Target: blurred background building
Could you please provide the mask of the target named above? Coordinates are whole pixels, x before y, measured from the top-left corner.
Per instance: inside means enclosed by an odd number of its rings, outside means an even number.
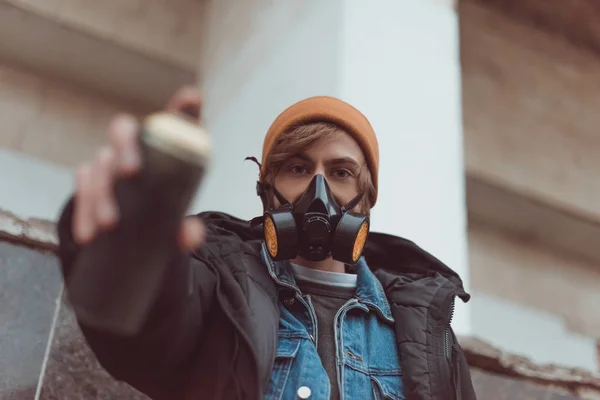
[[[297,100],[314,95],[334,95],[352,103],[365,113],[378,132],[382,154],[380,202],[373,211],[374,229],[409,237],[462,273],[474,299],[460,309],[454,324],[467,350],[480,399],[547,399],[600,398],[600,205],[600,156],[600,112],[600,6],[593,0],[429,0],[340,0],[295,2],[214,0],[0,0],[0,399],[117,399],[145,398],[106,376],[84,344],[63,297],[55,252],[54,222],[73,185],[74,167],[93,156],[106,139],[105,129],[112,114],[128,111],[140,116],[160,108],[176,88],[186,84],[198,84],[206,95],[205,124],[215,139],[215,164],[192,210],[219,209],[248,219],[260,213],[260,202],[253,197],[257,170],[243,158],[260,154],[263,135],[277,114]]]

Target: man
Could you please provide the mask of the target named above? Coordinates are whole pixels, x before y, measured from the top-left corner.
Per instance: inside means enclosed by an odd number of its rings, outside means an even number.
[[[275,120],[265,137],[258,189],[266,213],[249,223],[222,213],[205,213],[183,220],[180,239],[181,253],[189,253],[189,258],[174,254],[160,293],[141,332],[133,337],[117,334],[79,322],[85,337],[101,363],[117,379],[123,380],[155,399],[419,399],[475,399],[466,360],[450,326],[456,296],[468,300],[459,277],[448,267],[412,243],[390,235],[371,233],[362,252],[369,226],[368,213],[377,200],[378,144],[371,125],[359,111],[338,99],[317,96],[292,105]],[[119,222],[119,211],[112,194],[113,180],[136,173],[142,161],[135,140],[138,128],[133,117],[119,116],[110,127],[111,146],[101,150],[95,162],[80,167],[74,201],[69,202],[59,222],[60,248],[64,276],[68,279],[73,262],[100,231],[113,228]],[[173,112],[182,111],[199,118],[201,105],[195,92],[185,89],[177,93],[166,108]]]

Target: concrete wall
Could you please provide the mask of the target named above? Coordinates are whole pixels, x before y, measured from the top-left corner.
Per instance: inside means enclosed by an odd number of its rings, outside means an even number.
[[[56,81],[40,77],[4,64],[0,64],[0,118],[3,132],[0,136],[0,147],[17,151],[66,167],[72,167],[94,155],[95,150],[106,140],[105,130],[110,117],[119,110],[126,109],[125,105],[105,100],[87,92],[82,88],[73,88]]]
[[[471,279],[473,290],[473,315],[474,335],[485,338],[489,343],[528,357],[539,363],[551,363],[594,370],[599,369],[595,339],[600,337],[600,316],[598,312],[600,301],[600,269],[597,264],[555,250],[530,243],[522,238],[500,233],[492,226],[470,221],[469,236],[470,262],[472,272]]]
[[[54,220],[61,204],[72,190],[74,169],[80,163],[93,157],[99,146],[106,142],[106,127],[111,116],[120,111],[129,109],[127,105],[101,98],[89,93],[83,88],[70,87],[60,82],[34,75],[5,64],[0,64],[0,120],[3,124],[0,139],[0,208],[24,217],[33,217]]]
[[[600,214],[597,200],[600,196],[600,158],[596,155],[600,144],[598,132],[600,100],[594,83],[600,81],[600,56],[574,46],[559,36],[549,34],[525,23],[513,21],[497,12],[464,0],[460,7],[466,165],[470,171],[508,184],[514,189],[573,212],[598,219]]]
[[[495,185],[510,194],[506,199],[518,197],[522,200],[501,205],[504,195],[469,198],[469,242],[472,277],[474,334],[506,350],[531,357],[537,362],[547,362],[599,370],[597,341],[600,336],[600,260],[592,257],[597,253],[596,228],[600,210],[598,206],[600,162],[596,154],[600,141],[597,131],[599,98],[592,82],[600,80],[600,57],[570,44],[560,37],[516,21],[484,7],[465,1],[460,5],[466,167],[470,178]]]
[[[98,1],[92,0],[2,0],[69,25],[72,25],[89,34],[105,37],[146,53],[164,58],[174,63],[189,67],[193,70],[197,68],[200,52],[199,39],[204,28],[201,19],[205,2],[200,0],[129,0],[125,1],[115,0]]]

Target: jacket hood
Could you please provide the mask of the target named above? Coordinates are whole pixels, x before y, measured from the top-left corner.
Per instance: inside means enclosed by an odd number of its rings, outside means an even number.
[[[470,295],[465,292],[462,280],[458,274],[444,263],[411,241],[400,237],[382,233],[374,232],[370,232],[363,254],[370,268],[374,270],[382,269],[397,274],[433,274],[438,273],[443,276],[455,285],[457,289],[457,295],[465,302],[470,299]],[[390,262],[390,260],[399,260],[396,262]]]
[[[363,254],[370,268],[375,271],[382,269],[395,274],[433,274],[438,273],[446,278],[457,287],[458,295],[464,301],[469,301],[470,295],[464,291],[463,283],[459,275],[444,263],[409,240],[399,237],[387,234],[375,232],[370,232]],[[245,242],[262,240],[262,228],[258,226],[251,226],[250,221],[243,220],[222,212],[205,212],[198,214],[205,222],[209,231],[216,229],[221,232],[225,231],[236,236],[241,240]],[[402,260],[397,262],[390,262],[393,260]]]

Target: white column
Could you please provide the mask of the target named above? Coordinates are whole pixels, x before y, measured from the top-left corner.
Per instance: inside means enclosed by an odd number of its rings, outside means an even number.
[[[354,105],[366,114],[378,135],[381,154],[379,200],[372,213],[373,229],[399,235],[414,241],[460,273],[467,286],[469,274],[467,254],[466,209],[464,190],[464,180],[458,17],[455,11],[447,5],[426,0],[381,0],[373,1],[349,0],[344,2],[343,47],[340,74],[340,97]],[[459,302],[454,327],[459,334],[471,333],[467,309]]]
[[[255,156],[260,159],[264,135],[271,123],[282,110],[297,101],[316,94],[336,95],[339,91],[339,68],[341,49],[340,42],[342,18],[339,0],[317,1],[265,1],[211,0],[207,6],[205,57],[201,70],[203,90],[206,98],[205,117],[206,126],[214,138],[215,162],[199,197],[198,210],[214,209],[229,212],[246,219],[260,214],[262,210],[258,197],[254,196],[258,169],[253,163],[243,161],[246,156]]]
[[[244,156],[253,155],[260,158],[263,137],[272,121],[282,110],[296,101],[314,95],[332,95],[349,102],[366,114],[377,132],[381,151],[379,200],[372,214],[374,230],[403,236],[415,241],[459,272],[468,287],[468,271],[462,140],[458,22],[457,14],[449,5],[427,0],[340,0],[291,2],[212,0],[207,7],[205,58],[201,68],[202,86],[206,95],[205,122],[215,141],[215,162],[195,206],[199,210],[221,210],[247,219],[261,213],[260,201],[254,195],[254,185],[258,171],[252,163],[243,163]],[[470,334],[468,308],[459,306],[454,325],[458,334]]]

